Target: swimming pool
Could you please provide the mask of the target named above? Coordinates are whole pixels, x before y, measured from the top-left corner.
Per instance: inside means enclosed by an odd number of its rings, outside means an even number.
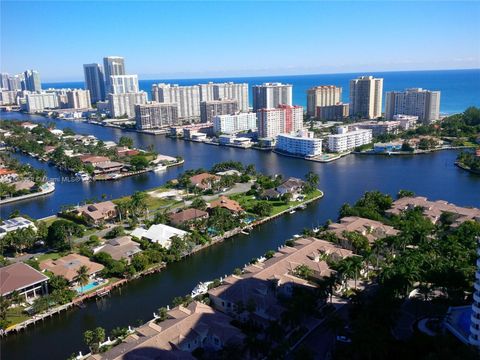
[[[85,293],[101,285],[102,284],[98,281],[93,281],[82,287],[80,286],[76,287],[75,290],[79,293]]]

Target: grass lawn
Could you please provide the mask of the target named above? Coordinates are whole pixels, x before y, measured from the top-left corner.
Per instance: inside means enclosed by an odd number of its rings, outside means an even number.
[[[56,260],[64,255],[63,253],[55,252],[50,252],[41,255],[37,257],[38,261],[40,262],[51,259],[54,260]]]
[[[31,317],[27,314],[23,313],[24,307],[18,306],[17,306],[13,308],[9,308],[7,311],[7,321],[9,322],[10,326],[20,323],[30,318]]]
[[[229,196],[232,199],[237,201],[247,212],[251,212],[252,207],[259,202],[266,202],[270,203],[273,207],[272,211],[270,216],[275,215],[290,208],[301,204],[306,201],[310,200],[320,195],[321,191],[317,189],[313,192],[309,194],[305,195],[305,199],[302,201],[290,201],[287,203],[281,200],[260,200],[256,199],[253,195],[247,195],[244,193],[240,194],[236,194]]]

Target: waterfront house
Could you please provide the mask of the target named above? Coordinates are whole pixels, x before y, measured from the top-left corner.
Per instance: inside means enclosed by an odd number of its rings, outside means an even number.
[[[142,251],[138,242],[132,241],[130,236],[122,236],[112,239],[108,240],[106,243],[94,249],[94,253],[103,252],[108,254],[115,260],[126,259],[128,263],[134,255]]]
[[[404,211],[416,208],[421,208],[425,217],[427,217],[434,225],[439,220],[443,213],[451,214],[451,227],[457,227],[465,221],[473,220],[480,221],[480,209],[474,208],[461,207],[447,202],[443,200],[430,201],[425,197],[404,197],[397,200],[392,204],[392,208],[386,211],[386,215],[399,215]]]
[[[90,355],[86,360],[116,360],[139,359],[196,359],[191,353],[195,350],[200,348],[207,352],[220,350],[226,345],[242,345],[245,337],[241,330],[231,325],[232,318],[215,310],[209,306],[195,301],[186,306],[177,306],[167,312],[167,319],[158,323],[153,320],[135,329],[134,333],[126,337],[120,344],[101,354]]]
[[[178,212],[169,214],[169,220],[172,225],[180,226],[181,225],[199,220],[208,218],[209,215],[208,212],[202,210],[191,208],[183,210]]]
[[[293,195],[300,193],[303,189],[305,182],[302,180],[297,178],[291,177],[290,177],[275,189],[278,192],[282,195],[289,193]]]
[[[16,171],[5,168],[0,168],[0,182],[5,183],[10,183],[17,180],[18,179],[18,175],[16,172]]]
[[[237,214],[244,211],[244,210],[237,201],[231,199],[223,195],[222,195],[216,200],[212,201],[208,206],[212,209],[218,207],[226,209],[235,214]]]
[[[101,174],[105,174],[117,172],[121,171],[123,169],[124,165],[125,164],[113,161],[105,161],[107,162],[96,163],[94,172],[96,175]]]
[[[87,222],[94,225],[98,225],[114,219],[116,218],[118,214],[116,205],[110,201],[99,202],[101,203],[88,204],[80,207],[76,210],[78,215],[83,217]]]
[[[280,198],[281,194],[277,191],[274,189],[267,189],[262,192],[260,197],[263,199],[270,200],[276,200]]]
[[[74,253],[60,258],[56,260],[50,259],[40,262],[39,266],[42,271],[48,271],[58,276],[62,276],[70,282],[74,281],[77,275],[77,271],[83,266],[87,266],[89,276],[92,278],[102,270],[103,270],[104,266],[98,263],[92,262],[89,258],[82,255],[76,254]]]
[[[258,262],[245,267],[241,276],[233,275],[226,278],[221,286],[209,290],[208,293],[214,308],[242,321],[249,319],[262,326],[268,326],[269,322],[279,320],[284,309],[276,296],[288,297],[292,295],[294,287],[299,286],[306,288],[315,288],[315,283],[301,277],[297,272],[298,266],[305,266],[309,268],[314,279],[318,279],[329,276],[334,272],[327,264],[327,259],[337,260],[354,255],[351,251],[329,242],[312,238],[304,238],[296,240],[294,247],[284,246],[271,258],[262,262]],[[252,302],[256,305],[252,315],[245,309],[245,305]]]
[[[211,189],[213,184],[218,182],[219,180],[220,182],[220,177],[216,175],[214,175],[207,173],[200,173],[202,174],[195,175],[191,177],[190,178],[190,183],[194,186],[202,190],[204,190]]]
[[[16,191],[29,191],[33,188],[35,187],[35,182],[34,182],[30,180],[19,180],[21,181],[12,182],[14,183],[10,184],[14,186]]]
[[[31,131],[32,130],[38,126],[38,124],[36,124],[29,122],[22,122],[21,124],[21,128],[22,127]]]
[[[35,232],[37,229],[35,225],[31,220],[21,217],[15,217],[15,218],[4,220],[0,226],[0,239],[2,238],[9,232],[15,231],[24,228],[32,228]]]
[[[96,164],[107,162],[111,160],[107,157],[103,156],[99,156],[86,154],[87,155],[82,155],[79,157],[83,164],[90,164],[94,166],[98,165]]]
[[[17,262],[0,268],[0,296],[8,298],[12,292],[17,291],[20,295],[25,297],[25,300],[33,299],[37,297],[48,293],[48,282],[49,278],[40,272],[28,265],[21,262]]]
[[[375,241],[390,236],[398,235],[399,231],[390,226],[384,224],[378,221],[354,216],[340,218],[342,219],[337,223],[333,223],[328,226],[328,230],[334,233],[341,242],[341,246],[351,249],[352,245],[348,239],[344,235],[344,233],[356,232],[366,237],[369,243],[371,244]]]
[[[402,149],[403,143],[398,141],[397,142],[379,143],[375,143],[374,146],[374,152],[377,153],[387,153],[392,152],[399,151]]]
[[[184,238],[188,233],[188,232],[179,229],[163,224],[153,224],[148,230],[143,228],[136,228],[130,235],[139,239],[145,239],[151,242],[160,244],[163,248],[169,249],[171,245],[171,239],[174,237]]]
[[[138,150],[129,148],[124,146],[125,147],[116,147],[115,151],[119,157],[134,156],[139,154],[141,152]]]

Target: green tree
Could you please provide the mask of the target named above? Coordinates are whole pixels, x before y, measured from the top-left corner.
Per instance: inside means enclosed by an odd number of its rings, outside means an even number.
[[[83,288],[89,281],[89,270],[87,266],[86,265],[82,265],[77,271],[74,279],[77,283],[78,282],[81,287],[82,292],[83,292]]]
[[[192,201],[191,206],[193,208],[201,210],[206,210],[207,206],[207,204],[203,198],[199,197],[197,197]]]
[[[253,206],[252,211],[256,214],[263,217],[268,216],[270,215],[273,209],[273,205],[268,202],[263,201],[259,201]]]
[[[133,139],[131,137],[125,136],[121,136],[118,143],[120,147],[121,146],[128,147],[128,148],[132,148],[133,146]]]
[[[105,339],[105,329],[101,328],[102,327],[98,327],[93,330],[88,330],[84,332],[84,340],[85,344],[89,347],[92,353],[95,354],[99,352],[100,347],[100,343],[101,343],[106,340]]]

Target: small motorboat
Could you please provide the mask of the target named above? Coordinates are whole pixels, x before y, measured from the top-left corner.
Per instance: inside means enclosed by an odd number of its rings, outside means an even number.
[[[201,282],[193,289],[191,293],[191,297],[194,298],[200,295],[203,295],[207,293],[208,291],[208,286],[214,282],[210,281],[208,282]]]

